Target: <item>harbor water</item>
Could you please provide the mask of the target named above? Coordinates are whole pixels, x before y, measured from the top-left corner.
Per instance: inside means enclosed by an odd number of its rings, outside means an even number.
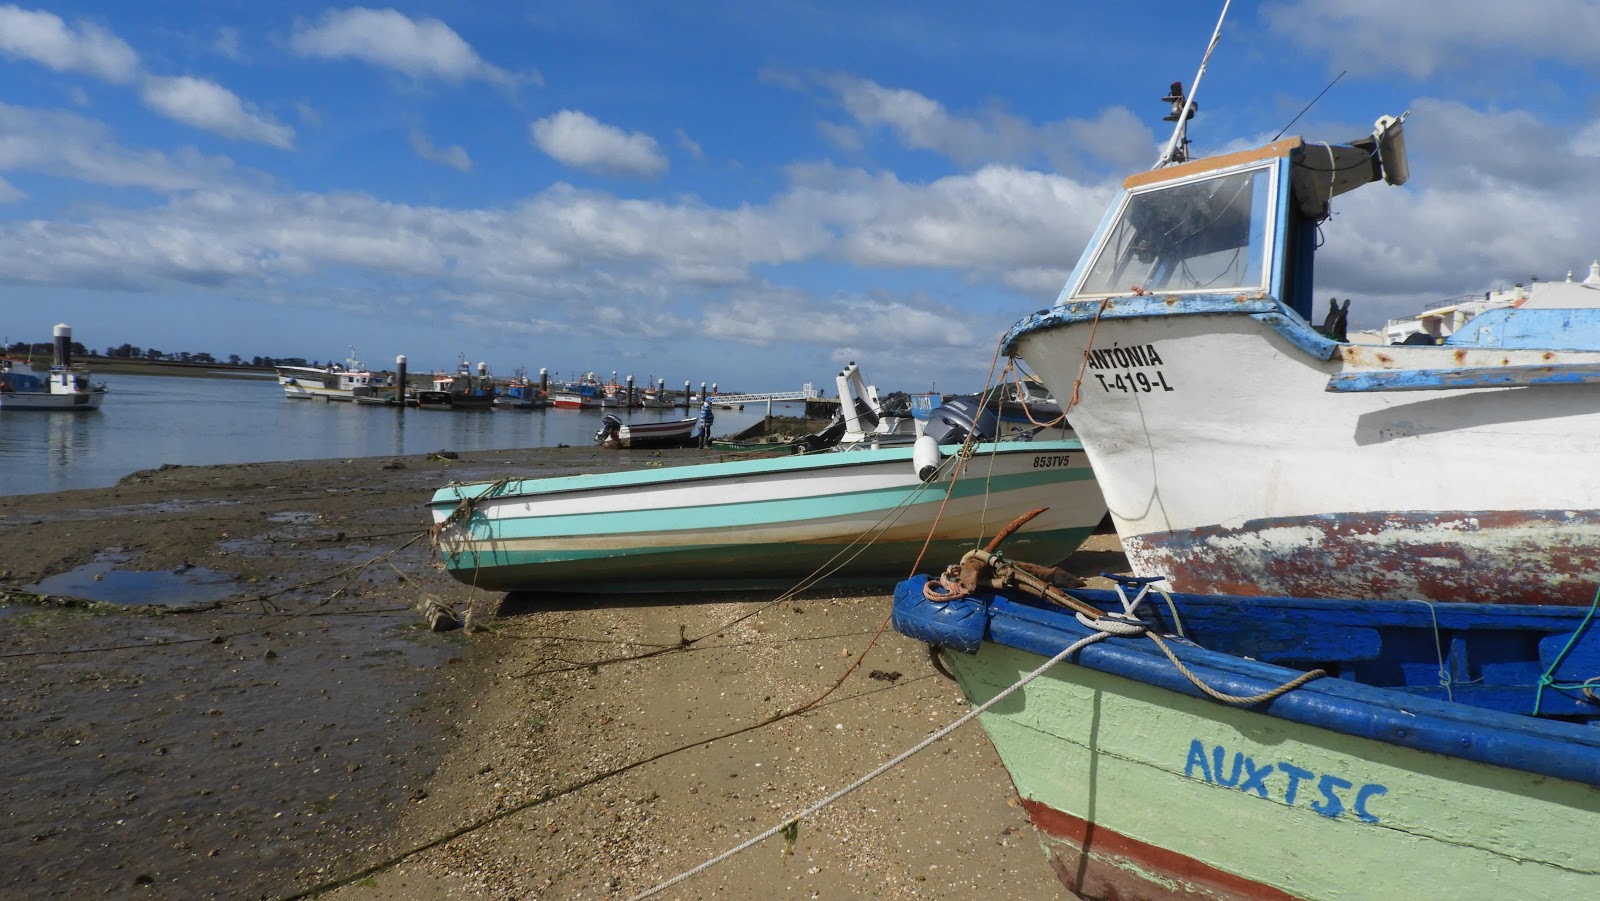
[[[604,412],[613,412],[625,420],[654,421],[692,417],[697,411],[651,409],[626,411],[568,410],[455,412],[408,409],[286,398],[275,379],[224,379],[129,375],[95,376],[111,389],[102,410],[82,413],[9,412],[0,417],[0,496],[111,486],[132,472],[169,465],[204,465],[289,460],[401,456],[441,450],[464,451],[592,445]],[[713,433],[734,434],[762,420],[768,408],[765,403],[748,405],[742,410],[717,410]],[[801,403],[773,404],[773,415],[802,416]]]

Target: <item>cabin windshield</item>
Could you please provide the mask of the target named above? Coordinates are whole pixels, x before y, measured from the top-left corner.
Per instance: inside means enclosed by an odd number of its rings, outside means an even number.
[[[1074,296],[1099,296],[1140,293],[1212,292],[1265,289],[1271,220],[1272,168],[1265,166],[1130,192]]]

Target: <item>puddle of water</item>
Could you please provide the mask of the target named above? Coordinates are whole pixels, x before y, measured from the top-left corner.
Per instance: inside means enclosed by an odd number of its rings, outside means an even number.
[[[267,521],[275,523],[292,523],[299,524],[315,522],[320,518],[316,513],[296,511],[285,511],[271,514],[266,517]]]
[[[123,570],[115,568],[128,562],[128,556],[119,554],[102,554],[93,562],[47,578],[27,587],[28,592],[62,595],[109,603],[136,605],[182,606],[226,599],[235,593],[237,586],[233,576],[202,567],[189,567],[180,572]]]

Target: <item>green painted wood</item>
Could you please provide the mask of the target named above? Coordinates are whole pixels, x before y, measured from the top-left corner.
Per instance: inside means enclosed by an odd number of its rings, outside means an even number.
[[[1351,737],[1171,692],[1065,663],[980,717],[1022,796],[1115,832],[1299,897],[1345,901],[1402,898],[1503,899],[1589,897],[1600,888],[1600,854],[1592,849],[1600,820],[1600,791],[1593,787]],[[981,704],[1044,661],[1037,655],[987,643],[977,655],[945,654],[970,700]]]

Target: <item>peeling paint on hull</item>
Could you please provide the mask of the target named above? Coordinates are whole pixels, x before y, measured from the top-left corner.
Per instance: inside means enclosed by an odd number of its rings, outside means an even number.
[[[1266,885],[1229,874],[1195,860],[1125,836],[1099,825],[1054,809],[1038,800],[1023,799],[1021,803],[1043,838],[1053,871],[1064,885],[1079,897],[1093,901],[1169,901],[1186,898],[1195,901],[1293,901],[1294,897]]]
[[[1600,511],[1542,510],[1538,511],[1368,512],[1251,520],[1239,526],[1216,526],[1130,536],[1123,541],[1131,563],[1140,575],[1166,576],[1178,590],[1195,593],[1368,599],[1413,598],[1442,602],[1590,604],[1600,583]]]

